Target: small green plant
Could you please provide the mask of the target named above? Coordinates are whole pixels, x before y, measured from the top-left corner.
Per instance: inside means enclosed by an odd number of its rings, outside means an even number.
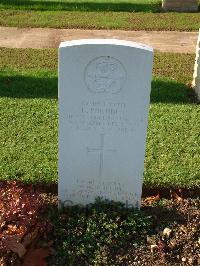
[[[52,217],[55,230],[56,242],[56,253],[53,259],[56,265],[76,265],[81,262],[85,265],[92,264],[92,265],[104,263],[108,264],[115,261],[116,256],[120,253],[121,250],[126,250],[131,244],[144,242],[146,234],[151,225],[151,219],[149,216],[145,216],[141,211],[131,208],[125,208],[124,204],[118,202],[114,202],[97,198],[94,204],[87,205],[87,207],[73,206],[62,209],[60,215]]]

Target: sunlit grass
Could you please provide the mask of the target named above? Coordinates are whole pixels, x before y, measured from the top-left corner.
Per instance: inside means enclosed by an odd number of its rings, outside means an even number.
[[[1,48],[0,69],[0,97],[1,115],[0,135],[1,139],[0,170],[1,179],[13,179],[18,178],[28,181],[57,182],[57,130],[58,119],[57,104],[57,52],[53,49],[40,50],[28,49],[9,49]],[[154,63],[154,78],[152,84],[151,102],[149,118],[147,144],[145,164],[144,183],[149,186],[181,186],[188,187],[200,185],[200,178],[199,174],[200,164],[199,156],[200,152],[200,136],[199,132],[200,124],[200,106],[193,102],[193,94],[188,85],[192,78],[194,55],[161,53],[156,53]]]

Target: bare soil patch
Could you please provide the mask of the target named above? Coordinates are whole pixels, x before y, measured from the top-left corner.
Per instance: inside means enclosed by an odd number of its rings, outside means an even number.
[[[63,29],[41,28],[27,28],[5,27],[0,27],[0,47],[17,48],[57,48],[62,41],[68,41],[78,39],[85,39],[89,38],[98,39],[102,39],[106,38],[111,39],[120,39],[137,42],[144,43],[151,46],[155,49],[162,52],[190,53],[195,53],[195,49],[197,40],[198,32],[180,32],[170,31],[166,32],[162,31],[134,31],[112,30],[101,30]]]

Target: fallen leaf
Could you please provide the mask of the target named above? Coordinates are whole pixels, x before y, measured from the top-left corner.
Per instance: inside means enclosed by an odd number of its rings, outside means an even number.
[[[45,258],[51,255],[51,251],[49,249],[45,249],[42,248],[38,249],[31,249],[29,250],[24,258],[24,260],[22,266],[47,266],[47,261],[46,263]]]
[[[188,232],[188,230],[186,226],[182,225],[181,227],[180,225],[180,230],[185,234],[189,233]]]
[[[169,249],[167,243],[163,240],[161,238],[158,242],[158,248],[160,252],[166,253],[168,250]]]
[[[20,242],[23,236],[23,234],[10,235],[6,234],[7,235],[3,237],[3,241],[6,245],[8,243],[9,245],[9,242],[14,242],[12,243],[16,242]]]
[[[163,236],[164,236],[168,238],[170,237],[172,233],[172,229],[167,227],[163,230],[163,234],[162,232]]]
[[[33,232],[31,232],[24,237],[23,242],[22,242],[25,247],[27,247],[29,245],[37,238],[39,229],[38,228],[37,226]]]
[[[7,266],[6,262],[4,257],[0,257],[0,266]]]
[[[151,245],[151,253],[155,253],[153,252],[159,247],[156,245]]]
[[[171,198],[172,198],[178,201],[179,202],[183,201],[183,198],[178,195],[175,191],[171,191]]]
[[[25,247],[19,242],[17,242],[15,238],[11,239],[6,239],[3,241],[5,246],[7,250],[10,250],[14,252],[15,254],[16,252],[21,259],[24,255],[25,255],[26,251]]]
[[[166,244],[168,243],[162,239],[159,239],[158,244],[157,242],[158,251],[160,252],[161,258],[164,262],[165,261],[167,253],[170,251],[170,247]]]
[[[144,202],[147,204],[151,204],[160,200],[160,195],[159,194],[155,196],[151,196],[144,199]]]
[[[156,244],[156,235],[150,235],[152,236],[147,235],[147,243],[152,245]]]

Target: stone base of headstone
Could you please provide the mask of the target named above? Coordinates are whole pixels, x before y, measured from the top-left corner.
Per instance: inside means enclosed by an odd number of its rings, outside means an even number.
[[[196,56],[194,68],[193,82],[192,85],[199,101],[200,101],[200,28],[199,30],[199,34],[197,42],[196,51]]]
[[[169,11],[186,12],[191,12],[198,11],[198,0],[162,0],[162,7],[164,11]]]

